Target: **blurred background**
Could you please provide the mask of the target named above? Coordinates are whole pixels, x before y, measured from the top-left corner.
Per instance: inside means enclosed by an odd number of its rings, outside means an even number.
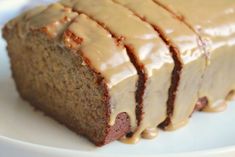
[[[57,1],[55,0],[0,0],[0,28],[10,19],[18,15],[19,13],[24,11],[37,5],[46,4],[51,3]]]

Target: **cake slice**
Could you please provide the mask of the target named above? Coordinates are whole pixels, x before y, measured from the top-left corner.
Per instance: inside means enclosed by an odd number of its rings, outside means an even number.
[[[223,0],[213,1],[213,4],[209,1],[199,0],[186,1],[180,0],[179,1],[169,0],[159,1],[155,0],[164,8],[170,12],[174,16],[196,31],[207,44],[208,49],[208,57],[209,61],[203,75],[203,80],[200,86],[199,93],[200,98],[198,104],[198,110],[202,110],[211,112],[222,111],[226,108],[228,101],[233,97],[235,88],[235,74],[233,70],[235,66],[234,57],[235,59],[235,31],[234,27],[235,21],[234,19],[235,15],[235,5],[234,1],[228,0]]]
[[[171,88],[169,92],[168,103],[168,116],[166,120],[160,126],[166,129],[171,130],[176,129],[186,124],[188,120],[194,109],[196,103],[198,99],[198,92],[201,81],[202,75],[205,69],[206,64],[206,60],[205,53],[202,48],[200,42],[201,42],[199,36],[195,32],[190,29],[183,23],[175,18],[156,3],[151,0],[112,0],[119,4],[124,6],[130,10],[139,17],[143,20],[151,24],[154,29],[160,34],[162,38],[170,47],[171,51],[179,57],[181,68],[178,75],[179,80],[177,82],[174,77],[171,83]],[[144,117],[145,121],[152,121],[152,128],[157,126],[162,122],[159,122],[157,117],[153,118],[154,112],[152,105],[148,111],[152,111],[152,114],[146,112],[146,116]],[[143,121],[144,124],[148,123]],[[177,73],[173,74],[177,76]],[[158,110],[157,108],[154,110]]]
[[[133,56],[141,66],[141,70],[138,74],[144,73],[145,77],[145,80],[139,80],[139,82],[144,82],[145,88],[139,88],[143,94],[137,96],[137,111],[138,127],[133,129],[134,133],[130,138],[123,139],[124,142],[131,143],[137,142],[141,135],[145,138],[154,138],[157,134],[157,130],[156,126],[148,125],[152,123],[151,116],[153,116],[153,120],[161,123],[165,119],[167,115],[166,113],[167,107],[166,103],[168,98],[168,92],[171,82],[172,73],[174,65],[172,57],[166,44],[161,39],[158,34],[150,24],[143,21],[127,9],[109,0],[64,0],[60,2],[67,7],[71,7],[76,12],[85,14],[94,20],[110,32],[117,38],[123,39],[120,42],[124,44],[128,51],[130,56]],[[139,126],[143,119],[147,118],[149,121],[144,120],[146,127]]]
[[[136,118],[135,113],[136,104],[135,99],[135,94],[138,75],[136,69],[130,61],[125,48],[116,41],[109,33],[88,17],[74,12],[58,3],[46,7],[42,7],[26,12],[21,16],[9,22],[4,29],[4,36],[8,43],[8,50],[10,58],[13,75],[20,95],[34,106],[67,126],[76,132],[86,136],[97,145],[103,145],[119,138],[130,132],[130,124],[135,125]]]

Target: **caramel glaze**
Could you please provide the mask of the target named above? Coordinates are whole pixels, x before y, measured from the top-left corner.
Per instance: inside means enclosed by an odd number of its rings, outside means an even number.
[[[140,137],[144,138],[145,139],[151,139],[155,138],[158,134],[159,132],[157,128],[156,127],[154,128],[145,129],[141,134],[141,136],[134,136],[135,138],[132,137],[132,138],[125,136],[120,139],[120,141],[124,143],[129,144],[137,143],[140,139]]]
[[[232,91],[230,91],[226,97],[224,98],[226,99],[218,100],[216,101],[218,102],[214,102],[215,106],[216,107],[212,107],[207,104],[205,106],[201,111],[207,112],[211,112],[213,113],[217,112],[221,112],[225,110],[226,110],[227,107],[229,102],[234,100],[235,98],[235,93],[233,89]],[[208,103],[208,100],[207,101]]]
[[[153,112],[153,114],[157,115],[159,123],[163,121],[166,117],[166,103],[168,95],[168,90],[170,85],[171,75],[173,68],[173,61],[170,53],[168,48],[151,25],[144,21],[139,18],[126,8],[115,3],[110,0],[100,0],[96,1],[90,0],[82,1],[84,0],[64,0],[60,2],[66,6],[73,8],[74,11],[85,14],[94,20],[116,37],[123,37],[122,43],[131,50],[131,53],[135,58],[143,67],[143,71],[147,77],[146,78],[146,89],[142,92],[144,92],[143,98],[143,105],[138,103],[137,108],[137,117],[140,121],[139,122],[140,124],[142,120],[149,115],[144,113],[145,106],[151,106],[157,109],[152,111],[156,111],[158,109],[158,112]],[[153,133],[146,135],[149,131],[148,130],[155,130],[157,125],[148,125],[143,128],[138,126],[134,131],[132,138],[123,138],[131,143],[135,143],[139,139],[141,134],[145,137],[149,138],[157,133]],[[141,133],[146,129],[147,129],[144,133]],[[126,106],[127,108],[130,106]]]
[[[231,90],[233,91],[230,91],[226,98],[227,101],[231,101],[235,100],[235,90]]]
[[[151,0],[155,3],[164,9],[169,13],[175,18],[182,22],[192,31],[196,34],[197,34],[199,41],[198,39],[198,44],[199,44],[201,49],[202,49],[203,52],[204,50],[204,54],[206,58],[206,63],[207,65],[210,64],[210,51],[208,47],[209,42],[207,38],[203,38],[200,33],[196,30],[195,29],[188,21],[183,14],[182,14],[176,10],[175,10],[171,7],[168,6],[161,2],[161,0]]]

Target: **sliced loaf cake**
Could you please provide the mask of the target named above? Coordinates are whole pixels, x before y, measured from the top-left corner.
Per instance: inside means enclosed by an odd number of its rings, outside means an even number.
[[[57,3],[48,6],[35,8],[26,12],[7,23],[3,31],[3,35],[7,42],[13,77],[21,97],[36,107],[77,133],[85,136],[95,144],[99,146],[106,144],[114,140],[120,139],[127,143],[136,143],[141,137],[149,139],[157,136],[158,127],[170,130],[184,126],[194,110],[217,111],[224,109],[225,103],[233,97],[235,88],[235,65],[234,54],[235,37],[234,20],[235,6],[231,0],[218,0],[210,7],[211,2],[202,0],[182,1],[166,0],[162,1],[158,0],[63,0]]]

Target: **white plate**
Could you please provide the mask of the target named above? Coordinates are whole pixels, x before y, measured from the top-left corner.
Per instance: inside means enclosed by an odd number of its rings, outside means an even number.
[[[217,157],[226,156],[230,157],[235,156],[235,127],[234,123],[235,119],[235,103],[231,103],[226,111],[218,114],[200,113],[194,114],[189,124],[185,127],[174,132],[160,132],[159,137],[153,140],[141,140],[137,145],[127,145],[117,141],[101,148],[97,148],[85,139],[77,135],[48,117],[44,116],[41,112],[35,110],[26,102],[20,99],[15,89],[14,83],[11,77],[8,59],[5,49],[5,42],[0,38],[0,157],[42,157],[60,157],[64,156],[69,157],[77,156],[81,157],[100,156],[115,157],[128,156],[126,157],[135,156],[146,157],[150,156],[159,157],[165,156],[178,157],[195,157],[199,156],[208,157]]]

